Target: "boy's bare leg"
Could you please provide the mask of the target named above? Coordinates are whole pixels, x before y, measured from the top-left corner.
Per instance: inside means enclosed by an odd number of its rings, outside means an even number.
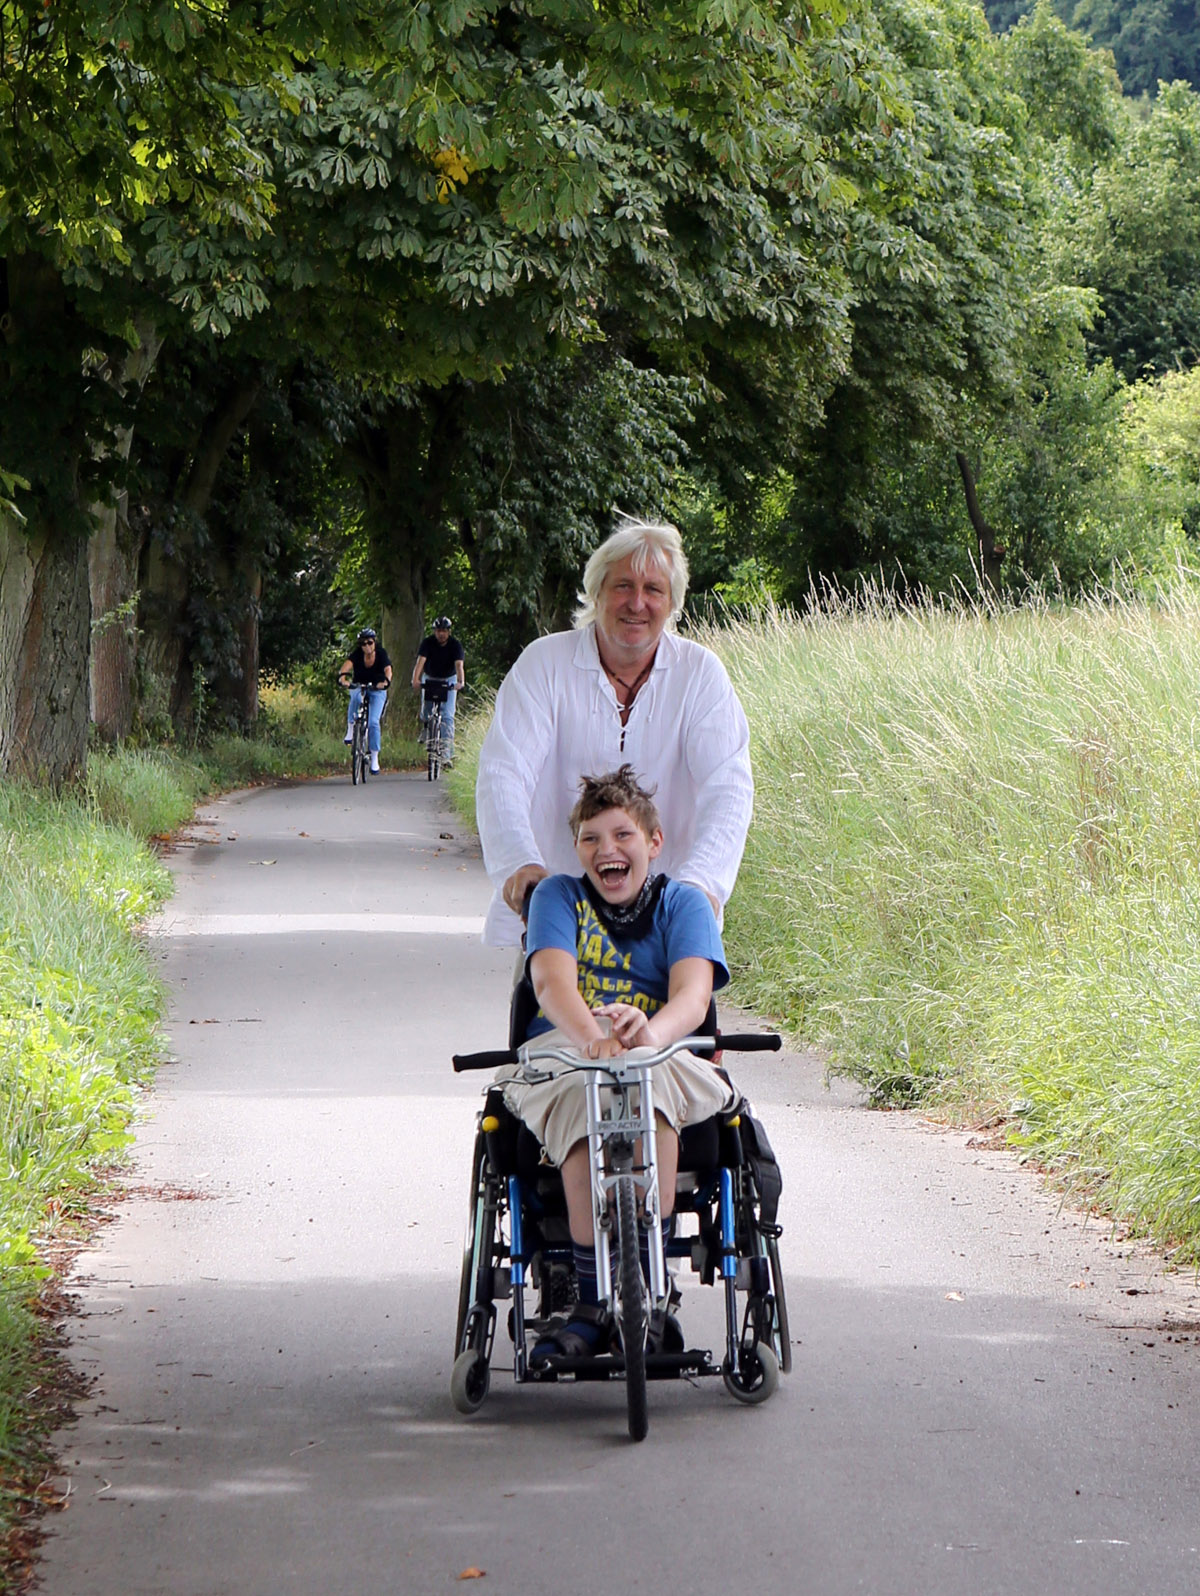
[[[588,1151],[586,1141],[579,1141],[571,1148],[561,1168],[572,1241],[584,1247],[594,1247],[594,1233]],[[676,1176],[678,1165],[678,1135],[661,1116],[656,1115],[660,1212],[664,1221],[673,1211],[676,1193]]]

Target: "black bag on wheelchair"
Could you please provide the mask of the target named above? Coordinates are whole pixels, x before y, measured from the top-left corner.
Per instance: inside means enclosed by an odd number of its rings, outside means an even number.
[[[759,1197],[760,1221],[768,1226],[775,1223],[782,1190],[782,1174],[763,1124],[743,1107],[741,1112],[739,1129],[743,1152]]]

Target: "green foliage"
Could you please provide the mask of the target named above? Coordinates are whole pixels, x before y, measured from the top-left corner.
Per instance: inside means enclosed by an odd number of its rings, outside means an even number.
[[[1193,269],[1200,241],[1200,94],[1180,82],[1164,89],[1144,122],[1133,124],[1117,155],[1099,166],[1074,194],[1067,194],[1053,243],[1062,280],[1087,285],[1098,293],[1101,316],[1088,340],[1097,357],[1107,357],[1129,379],[1194,362],[1200,347],[1200,292]]]
[[[125,830],[96,821],[74,799],[54,802],[22,789],[0,786],[0,1103],[0,1255],[9,1283],[34,1280],[37,1240],[48,1223],[47,1206],[87,1183],[94,1169],[123,1149],[133,1104],[132,1089],[158,1058],[161,993],[133,930],[166,896],[166,873]]]
[[[1166,372],[1162,377],[1136,384],[1129,392],[1123,415],[1123,441],[1122,458],[1126,495],[1130,505],[1153,505],[1164,522],[1177,522],[1192,540],[1200,536],[1200,367],[1186,372]]]
[[[1192,0],[1053,0],[1055,10],[1066,23],[1088,35],[1095,46],[1112,52],[1124,91],[1131,96],[1154,95],[1161,81],[1187,80],[1194,88],[1200,88],[1200,23]],[[993,29],[1007,30],[1033,9],[1033,0],[984,0],[984,7]]]

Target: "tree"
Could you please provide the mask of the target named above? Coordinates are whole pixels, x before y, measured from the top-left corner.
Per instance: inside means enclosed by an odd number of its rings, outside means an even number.
[[[203,9],[179,0],[113,10],[95,0],[4,0],[0,5],[0,301],[0,460],[29,483],[20,496],[24,541],[8,540],[27,602],[7,610],[0,625],[0,671],[15,683],[0,730],[0,771],[20,770],[60,781],[79,768],[85,755],[90,604],[87,544],[99,509],[109,514],[117,494],[145,364],[171,314],[170,296],[200,295],[208,319],[249,313],[263,302],[252,272],[229,272],[218,243],[229,235],[260,236],[268,224],[270,197],[260,156],[248,143],[235,112],[234,89],[248,81],[282,93],[281,70],[331,55],[357,63],[362,57],[364,20],[386,24],[386,8],[343,5],[318,24],[304,0],[270,0]],[[104,572],[95,572],[92,586],[105,593]]]
[[[113,491],[115,433],[130,426],[133,393],[121,370],[137,314],[161,334],[177,309],[214,335],[278,302],[281,329],[303,328],[305,346],[374,377],[384,397],[400,382],[473,379],[555,341],[597,338],[604,309],[618,303],[656,340],[677,340],[680,326],[725,326],[738,317],[809,331],[815,371],[841,317],[838,213],[843,201],[807,115],[828,86],[854,73],[853,55],[828,46],[819,5],[803,13],[718,0],[697,9],[659,3],[632,16],[620,1],[542,0],[518,8],[443,0],[425,7],[340,8],[334,38],[300,4],[238,5],[210,16],[169,0],[146,17],[109,23],[87,0],[66,0],[48,22],[30,0],[3,13],[25,29],[7,87],[15,110],[0,169],[33,174],[15,183],[2,237],[24,342],[10,347],[3,382],[32,396],[29,436],[6,426],[0,456],[32,481],[27,513],[35,542],[44,531],[65,567],[77,561],[93,505]],[[82,760],[84,725],[76,712],[27,759],[62,777]],[[77,603],[60,631],[59,654],[74,672],[86,632],[86,603]],[[201,448],[237,433],[225,412]],[[197,457],[193,498],[211,475]],[[72,140],[87,146],[87,160],[71,167]],[[12,742],[0,740],[0,764],[15,761]],[[79,592],[64,568],[55,590]],[[36,334],[28,310],[44,307]]]
[[[1200,246],[1200,95],[1182,82],[1164,87],[1145,123],[1131,122],[1119,149],[1064,195],[1063,207],[1051,238],[1061,279],[1095,289],[1102,314],[1088,340],[1095,359],[1108,358],[1129,380],[1193,364],[1200,353],[1200,286],[1194,268]]]
[[[1111,51],[1125,92],[1132,96],[1154,96],[1160,83],[1182,79],[1200,89],[1200,20],[1192,0],[1054,0],[1055,10],[1063,22],[1087,35],[1095,48]],[[985,10],[993,29],[1007,31],[1034,9],[1034,0],[985,0]]]

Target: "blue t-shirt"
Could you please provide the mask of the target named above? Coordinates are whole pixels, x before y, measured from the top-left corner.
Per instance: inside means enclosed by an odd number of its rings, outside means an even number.
[[[686,957],[708,958],[713,965],[714,992],[729,981],[720,935],[710,902],[699,887],[667,879],[644,934],[636,937],[610,932],[594,909],[582,879],[559,873],[538,883],[530,903],[526,943],[527,958],[544,948],[559,948],[576,955],[579,991],[590,1008],[618,1001],[631,1004],[652,1015],[668,1001],[670,967]],[[541,1010],[528,1027],[529,1038],[553,1028]]]

